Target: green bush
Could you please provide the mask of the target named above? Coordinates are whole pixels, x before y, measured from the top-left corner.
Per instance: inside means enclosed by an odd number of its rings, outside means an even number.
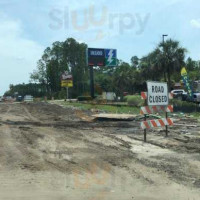
[[[144,101],[142,100],[140,95],[131,95],[127,96],[124,98],[125,100],[128,104],[129,105],[139,107],[143,105],[144,105]]]
[[[90,96],[80,96],[76,99],[78,99],[78,101],[91,101],[92,99],[92,97]]]
[[[192,102],[183,101],[175,99],[174,98],[171,102],[174,106],[174,111],[177,112],[183,112],[187,113],[194,112],[200,112],[200,109],[197,104],[196,104]]]
[[[67,94],[66,95],[66,91],[67,90],[63,89],[58,93],[58,99],[65,99]]]

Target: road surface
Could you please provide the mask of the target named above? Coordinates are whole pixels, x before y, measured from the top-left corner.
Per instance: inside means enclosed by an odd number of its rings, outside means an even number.
[[[183,119],[177,122],[178,125],[170,129],[169,137],[165,138],[164,133],[161,129],[149,131],[147,137],[148,143],[142,143],[143,134],[139,128],[139,121],[125,122],[114,122],[108,121],[100,122],[92,120],[92,113],[79,110],[71,107],[65,108],[56,105],[45,103],[20,103],[6,104],[0,103],[0,199],[7,200],[71,200],[69,199],[78,200],[119,200],[123,199],[128,200],[136,199],[147,200],[159,199],[166,200],[172,199],[191,200],[200,200],[200,127],[198,121],[190,119]]]

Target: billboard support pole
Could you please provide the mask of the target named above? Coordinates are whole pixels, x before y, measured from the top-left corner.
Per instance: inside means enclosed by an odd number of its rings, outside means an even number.
[[[68,86],[67,88],[66,86],[66,93],[67,91],[66,95],[67,95],[66,97],[68,101]]]
[[[94,79],[93,66],[89,66],[90,70],[90,88],[91,96],[94,100]]]

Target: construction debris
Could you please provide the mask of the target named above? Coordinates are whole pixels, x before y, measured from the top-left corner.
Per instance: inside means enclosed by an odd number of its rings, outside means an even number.
[[[137,116],[138,115],[124,114],[108,114],[103,113],[99,114],[91,115],[97,120],[110,120],[119,121],[117,120],[124,121],[133,121]]]

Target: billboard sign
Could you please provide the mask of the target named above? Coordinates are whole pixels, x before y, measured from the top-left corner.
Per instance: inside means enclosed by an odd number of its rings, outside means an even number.
[[[105,54],[104,49],[88,48],[88,65],[91,66],[104,66],[105,64]]]
[[[116,66],[117,64],[117,50],[115,49],[105,49],[105,66]]]
[[[115,49],[106,49],[92,48],[88,48],[87,56],[88,58],[88,65],[91,66],[116,66],[117,64],[117,50]]]

